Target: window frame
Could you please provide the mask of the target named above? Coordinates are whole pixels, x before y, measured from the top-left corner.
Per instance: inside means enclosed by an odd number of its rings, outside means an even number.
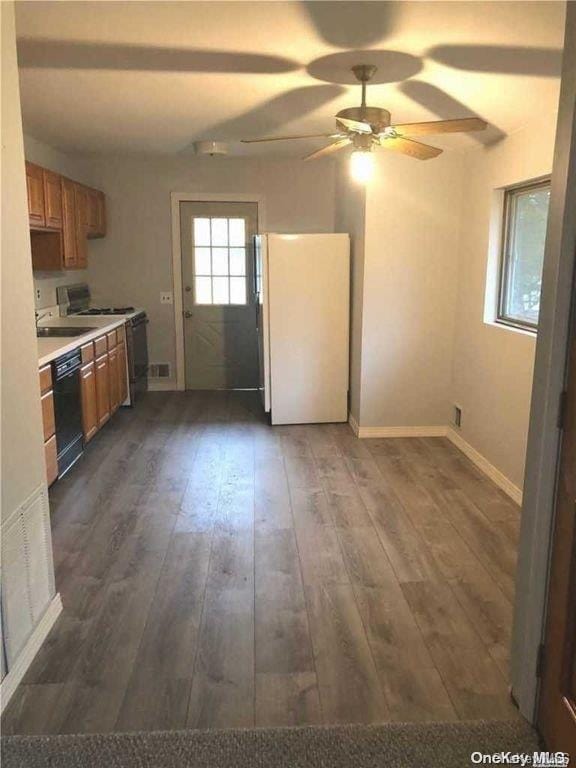
[[[249,273],[248,266],[249,250],[245,234],[243,245],[230,245],[230,220],[239,219],[243,221],[244,233],[246,233],[246,216],[238,216],[206,215],[204,216],[193,216],[191,220],[192,258],[193,302],[196,307],[246,307],[250,305],[249,286]],[[225,278],[228,283],[228,301],[224,303],[218,302],[198,302],[197,297],[197,278],[205,278],[210,280],[210,291],[212,299],[214,295],[214,278]],[[228,245],[214,245],[212,239],[212,219],[226,219]],[[198,219],[209,219],[210,239],[209,244],[196,245],[194,222]],[[223,274],[213,273],[213,251],[219,248],[227,250],[227,272]],[[240,275],[231,273],[230,260],[230,251],[235,249],[244,250],[244,274]],[[230,302],[231,288],[231,279],[243,278],[245,289],[245,302]],[[209,249],[210,274],[198,273],[196,263],[197,251],[201,248]]]
[[[495,321],[499,324],[534,334],[538,333],[538,322],[522,321],[510,316],[506,313],[506,300],[508,292],[510,249],[510,240],[513,229],[511,217],[512,206],[514,198],[520,194],[538,189],[551,188],[551,177],[545,177],[540,179],[508,187],[504,191],[502,230],[499,258],[497,308]]]

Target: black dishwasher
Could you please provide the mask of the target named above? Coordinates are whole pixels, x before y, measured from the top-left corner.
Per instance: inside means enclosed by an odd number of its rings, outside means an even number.
[[[53,364],[54,368],[54,399],[58,471],[58,478],[62,477],[77,460],[83,452],[83,438],[80,381],[81,355],[79,348],[68,353],[56,359]]]

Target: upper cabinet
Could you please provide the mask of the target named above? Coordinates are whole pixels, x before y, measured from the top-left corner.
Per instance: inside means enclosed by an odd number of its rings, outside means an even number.
[[[62,194],[61,177],[57,174],[44,169],[43,174],[44,198],[45,222],[47,227],[58,229],[62,228],[63,221],[62,218]]]
[[[26,174],[28,205],[29,213],[30,227],[46,227],[45,208],[44,177],[44,170],[38,166],[26,161]]]
[[[26,170],[29,214],[31,233],[33,270],[62,270],[87,268],[87,238],[97,238],[106,236],[106,222],[105,197],[103,192],[87,187],[27,161]]]

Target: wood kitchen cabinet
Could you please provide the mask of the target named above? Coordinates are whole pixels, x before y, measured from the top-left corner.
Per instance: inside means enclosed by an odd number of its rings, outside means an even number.
[[[110,417],[110,389],[109,366],[108,354],[107,352],[96,359],[95,364],[96,397],[97,407],[97,412],[98,428],[102,427]]]
[[[87,265],[87,239],[106,236],[106,202],[104,193],[61,176],[54,172],[26,161],[26,173],[30,229],[32,234],[32,261],[34,270],[51,271],[58,271],[70,269],[84,269]]]
[[[120,405],[119,378],[118,361],[117,346],[109,350],[108,354],[110,389],[110,408],[112,414],[117,411]]]
[[[122,405],[128,396],[127,369],[127,363],[126,346],[123,336],[117,346],[117,355],[118,359],[117,363],[118,369],[119,404]]]
[[[47,483],[50,485],[56,480],[58,475],[57,458],[57,451],[55,429],[55,424],[54,401],[52,385],[52,372],[51,365],[49,364],[39,369],[39,380],[43,422],[44,444]]]
[[[29,217],[30,227],[46,227],[45,208],[44,183],[44,176],[42,168],[26,161],[26,177]]]
[[[95,435],[99,427],[98,405],[96,379],[95,362],[92,360],[82,367],[80,371],[80,383],[82,410],[82,416],[84,439],[87,442]]]
[[[50,228],[61,229],[63,224],[62,211],[62,182],[60,175],[49,170],[43,169],[44,202],[45,218],[45,225]]]

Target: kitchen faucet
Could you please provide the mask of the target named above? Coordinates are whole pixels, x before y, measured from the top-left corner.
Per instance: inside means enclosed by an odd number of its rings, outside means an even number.
[[[41,320],[50,314],[48,311],[41,314],[36,311],[35,312],[35,319],[36,329],[38,329],[38,324],[40,320]]]

